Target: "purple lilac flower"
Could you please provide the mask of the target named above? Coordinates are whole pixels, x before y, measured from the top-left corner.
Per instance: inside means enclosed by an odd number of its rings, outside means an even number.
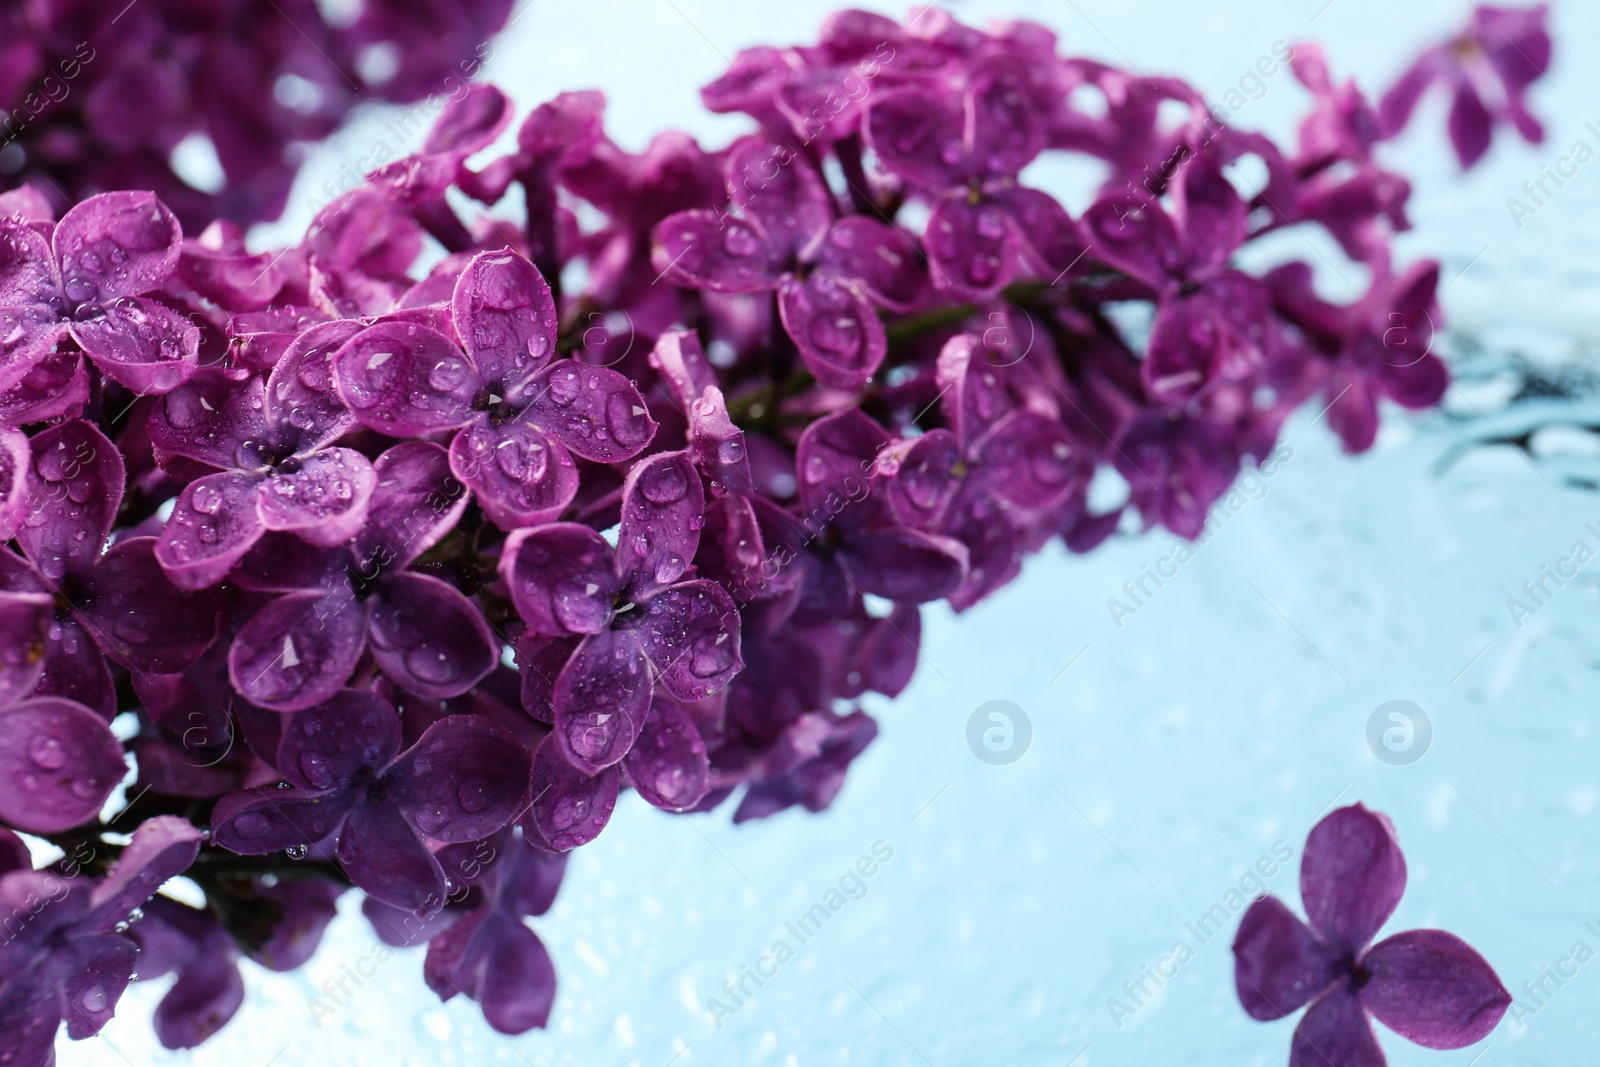
[[[656,225],[654,263],[676,284],[728,294],[776,290],[780,317],[807,368],[821,384],[842,389],[857,389],[875,373],[886,352],[886,337],[874,306],[904,311],[916,302],[921,284],[914,248],[905,236],[879,220],[858,215],[839,218],[826,184],[810,163],[787,147],[752,138],[732,148],[725,164],[728,195],[741,212],[737,218],[717,210],[694,210],[671,215]]]
[[[484,839],[505,825],[525,806],[530,767],[526,753],[499,729],[474,717],[452,716],[430,726],[413,746],[400,753],[400,724],[393,707],[372,693],[346,689],[319,705],[296,713],[285,722],[274,765],[287,783],[279,788],[239,791],[220,799],[213,815],[213,839],[231,851],[252,856],[336,839],[338,864],[353,883],[371,895],[400,907],[419,908],[447,891],[443,869],[426,842],[466,842]]]
[[[370,460],[355,450],[331,445],[357,424],[333,390],[328,359],[360,329],[356,323],[340,321],[318,325],[300,334],[265,379],[221,370],[207,371],[161,399],[148,424],[151,443],[162,458],[181,457],[220,470],[191,481],[178,497],[172,516],[157,539],[157,557],[173,582],[193,590],[217,584],[266,531],[289,531],[313,545],[337,545],[360,530],[377,480]]]
[[[533,634],[581,638],[555,681],[551,698],[554,738],[574,766],[592,775],[626,757],[645,724],[657,682],[679,700],[699,701],[720,691],[740,668],[738,609],[726,592],[713,582],[685,577],[698,547],[705,505],[700,476],[686,453],[660,453],[633,466],[623,489],[620,526],[615,549],[592,529],[568,522],[515,531],[508,539],[500,567],[517,609]]]
[[[1311,1003],[1294,1031],[1290,1067],[1382,1067],[1387,1062],[1368,1020],[1369,1014],[1408,1039],[1431,1049],[1456,1049],[1479,1042],[1496,1027],[1512,999],[1488,963],[1460,938],[1440,930],[1410,930],[1371,942],[1397,906],[1405,887],[1406,866],[1390,821],[1358,804],[1333,811],[1312,829],[1303,853],[1300,884],[1309,926],[1272,895],[1258,898],[1244,914],[1234,944],[1237,993],[1246,1011],[1257,1020],[1279,1019]]]
[[[903,89],[874,99],[866,126],[869,143],[887,169],[934,200],[923,240],[934,283],[960,297],[986,297],[998,292],[1021,275],[1058,280],[1080,262],[1086,245],[1076,225],[1056,200],[1042,192],[1016,184],[1017,173],[1037,156],[1044,143],[1044,130],[1015,74],[982,69],[960,95],[920,88]]]
[[[138,392],[167,392],[194,372],[199,331],[179,312],[149,295],[171,275],[180,254],[181,234],[176,217],[153,195],[146,192],[120,192],[96,195],[71,208],[55,225],[0,218],[0,354],[4,357],[0,386],[14,393],[27,374],[51,355],[59,340],[70,337],[106,376]]]
[[[228,657],[230,679],[237,692],[261,707],[291,712],[324,702],[345,685],[366,650],[389,678],[411,693],[439,698],[461,695],[483,678],[498,660],[497,637],[476,606],[445,580],[406,568],[453,527],[469,501],[451,475],[444,448],[424,442],[404,442],[386,451],[372,467],[375,487],[364,526],[346,543],[320,551],[281,534],[266,537],[233,575],[239,585],[275,596],[240,625]]]
[[[479,902],[429,942],[423,974],[430,988],[446,1001],[460,992],[481,1004],[488,1023],[502,1033],[517,1034],[546,1024],[555,997],[556,979],[553,963],[538,936],[522,922],[524,917],[542,915],[551,907],[565,869],[567,856],[538,849],[505,831],[488,840],[494,857],[471,881]]]
[[[484,252],[475,257],[456,284],[452,305],[459,343],[432,328],[396,318],[370,326],[356,334],[332,357],[337,392],[362,424],[393,436],[406,437],[460,427],[450,446],[451,469],[474,493],[492,521],[507,528],[537,524],[561,515],[576,493],[578,477],[571,456],[611,463],[636,456],[650,441],[656,426],[635,386],[614,370],[550,358],[555,350],[556,316],[548,285],[527,260],[511,252]]]
[[[48,870],[32,871],[25,865],[26,849],[8,848],[0,866],[0,911],[11,917],[7,939],[0,949],[0,1049],[17,1063],[51,1064],[55,1034],[65,1020],[69,1037],[78,1041],[97,1034],[109,1019],[136,966],[137,944],[124,933],[130,916],[168,879],[187,870],[199,850],[202,832],[183,819],[164,815],[142,823],[103,880],[64,876]]]
[[[1548,5],[1540,4],[1524,8],[1474,6],[1471,22],[1457,37],[1424,52],[1384,96],[1379,106],[1385,134],[1392,137],[1406,127],[1420,98],[1435,84],[1443,84],[1453,96],[1448,123],[1450,137],[1462,169],[1470,169],[1487,153],[1494,126],[1509,122],[1527,142],[1540,143],[1544,137],[1543,125],[1527,110],[1526,97],[1529,88],[1546,74],[1553,47],[1547,28]]]
[[[109,661],[139,672],[162,673],[181,671],[196,661],[215,638],[218,606],[210,593],[189,593],[170,582],[158,563],[155,538],[127,537],[106,548],[122,498],[125,473],[121,452],[91,423],[75,420],[55,425],[33,437],[28,517],[16,537],[23,559],[0,549],[0,586],[15,593],[49,596],[53,612],[39,664],[43,671],[36,691],[71,698],[110,716],[116,709]]]

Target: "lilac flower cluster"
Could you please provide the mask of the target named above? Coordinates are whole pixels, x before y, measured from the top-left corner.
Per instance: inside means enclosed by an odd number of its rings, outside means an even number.
[[[356,886],[385,945],[428,945],[425,977],[440,996],[468,995],[504,1033],[546,1024],[555,971],[526,918],[549,908],[568,852],[602,832],[625,786],[668,813],[708,812],[739,792],[734,821],[827,806],[877,729],[860,698],[903,691],[917,661],[922,604],[974,605],[1018,575],[1024,556],[1056,538],[1087,552],[1129,518],[1193,537],[1245,463],[1267,456],[1288,413],[1314,396],[1351,452],[1372,444],[1382,397],[1419,409],[1439,401],[1447,372],[1429,351],[1438,267],[1390,264],[1409,188],[1373,157],[1385,127],[1352,83],[1336,87],[1314,47],[1297,49],[1293,68],[1315,101],[1293,152],[1217,121],[1191,87],[1060,56],[1049,31],[1023,22],[979,32],[931,10],[905,24],[849,10],[831,17],[814,47],[749,49],[704,94],[708,108],[749,114],[759,129],[720,151],[668,132],[635,155],[606,137],[599,93],[567,93],[533,110],[502,149],[514,108],[496,88],[477,84],[453,98],[415,154],[386,164],[321,211],[298,246],[253,254],[226,219],[189,234],[160,191],[95,192],[60,214],[32,184],[0,197],[0,824],[56,843],[68,856],[35,873],[18,839],[1,828],[0,913],[0,1062],[45,1063],[60,1020],[75,1039],[98,1032],[131,976],[178,975],[155,1020],[167,1046],[199,1044],[240,1006],[239,959],[290,969],[309,957],[342,889]],[[1370,292],[1347,306],[1318,297],[1306,263],[1248,274],[1236,253],[1278,227],[1320,224],[1372,275]],[[1106,182],[1080,218],[1023,179],[1044,152],[1075,152],[1103,162]],[[433,55],[501,10],[469,4],[442,46],[417,23],[382,24]],[[1103,467],[1129,483],[1127,503],[1097,511],[1088,484]],[[204,909],[159,896],[134,919],[164,879],[182,872],[206,895]],[[1241,192],[1234,163],[1263,162],[1266,186]],[[1145,308],[1148,330],[1129,327],[1128,305]]]
[[[124,189],[155,191],[186,225],[197,231],[219,216],[242,224],[279,215],[304,152],[301,145],[329,136],[356,105],[372,100],[415,104],[431,117],[444,100],[460,94],[492,52],[491,38],[510,18],[513,0],[366,0],[329,6],[312,0],[143,0],[126,4],[46,0],[6,5],[0,13],[0,182],[9,187],[32,183],[58,211],[95,192]],[[174,166],[174,153],[191,147],[208,141],[220,176]]]

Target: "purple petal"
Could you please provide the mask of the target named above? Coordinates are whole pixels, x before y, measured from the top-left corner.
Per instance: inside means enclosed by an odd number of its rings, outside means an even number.
[[[649,361],[660,373],[669,387],[678,406],[686,411],[709,388],[716,386],[717,381],[715,373],[696,334],[686,329],[671,329],[662,334],[651,351]]]
[[[537,721],[548,724],[553,722],[553,699],[556,680],[582,639],[575,637],[553,637],[540,634],[529,628],[518,639],[516,645],[516,660],[520,677],[520,696],[523,709]]]
[[[935,528],[959,485],[954,469],[964,460],[956,434],[941,428],[926,432],[916,439],[901,458],[889,487],[890,499],[895,513],[904,524],[929,529]]]
[[[853,535],[838,558],[851,582],[860,591],[900,602],[917,604],[930,602],[948,595],[959,587],[967,572],[969,557],[966,547],[954,538],[901,528]]]
[[[499,659],[499,646],[495,633],[476,606],[451,585],[433,576],[402,572],[386,580],[373,600],[368,630],[373,657],[382,671],[409,693],[440,699],[462,695],[473,687],[494,668]]]
[[[1460,1049],[1484,1039],[1498,1024],[1511,1003],[1511,996],[1487,961],[1461,939],[1444,931],[1425,929],[1402,932],[1377,943],[1361,958],[1360,965],[1372,977],[1357,993],[1361,1004],[1377,1019],[1411,1041],[1432,1049]]]
[[[992,296],[1011,282],[1018,273],[1019,236],[1008,212],[999,204],[987,199],[973,203],[961,196],[939,200],[929,217],[924,242],[929,260],[930,275],[936,285],[962,298],[980,299]]]
[[[318,705],[292,714],[283,720],[283,732],[273,764],[288,783],[312,794],[346,789],[363,771],[376,773],[387,767],[394,759],[402,740],[399,720],[394,708],[374,693],[354,689],[340,691]]]
[[[294,790],[267,788],[238,791],[218,799],[211,816],[212,842],[220,847],[241,855],[263,855],[299,845],[309,845],[322,841],[338,830],[358,799],[356,792],[338,791],[324,795],[306,794]]]
[[[1492,119],[1481,98],[1470,85],[1462,84],[1458,86],[1448,119],[1449,135],[1463,170],[1470,169],[1486,154],[1490,144]]]
[[[354,552],[363,567],[403,568],[445,536],[459,520],[471,497],[452,476],[446,449],[429,442],[403,442],[389,448],[373,463],[376,485],[368,505],[366,521],[355,540]]]
[[[624,767],[635,788],[648,803],[665,810],[680,811],[691,808],[709,792],[709,765],[704,742],[690,717],[676,701],[657,694],[651,705],[639,735],[624,759]]]
[[[0,713],[0,820],[17,829],[39,834],[69,830],[93,818],[126,772],[121,746],[99,714],[81,705],[53,696],[26,701]]]
[[[38,434],[31,442],[33,479],[28,501],[28,512],[42,519],[36,526],[31,522],[18,531],[17,539],[24,553],[50,581],[59,581],[65,574],[85,572],[98,557],[113,524],[123,493],[126,472],[120,451],[91,423],[76,421],[56,425]]]
[[[1243,916],[1233,944],[1236,992],[1247,1013],[1256,1020],[1270,1020],[1284,1017],[1308,1003],[1332,982],[1338,970],[1334,953],[1276,897],[1266,896],[1253,902]]]
[[[560,523],[512,532],[500,556],[499,569],[519,614],[532,632],[556,636],[599,633],[609,627],[612,616],[612,602],[622,587],[616,573],[614,552],[609,544],[591,528],[571,523]]]
[[[789,249],[765,236],[749,222],[717,211],[689,210],[666,217],[654,227],[652,265],[667,282],[687,288],[723,293],[755,292],[773,288],[781,278],[789,258]]]
[[[48,642],[54,628],[54,599],[45,592],[0,591],[0,709],[35,690],[46,667]],[[80,634],[81,643],[93,650],[93,659],[100,659],[98,651]]]
[[[19,431],[0,426],[0,537],[7,540],[16,535],[30,509],[28,503],[29,498],[30,446],[29,439]]]
[[[399,757],[388,773],[390,796],[406,818],[418,831],[437,841],[454,843],[483,840],[503,827],[524,810],[531,766],[529,754],[505,733],[477,716],[460,715],[444,718],[430,725],[413,747]]]
[[[802,282],[793,278],[784,279],[779,292],[779,309],[784,328],[795,343],[804,364],[821,385],[854,391],[866,383],[878,369],[888,349],[884,326],[864,292],[855,284],[820,270]]]
[[[441,111],[424,142],[422,152],[429,154],[469,154],[486,147],[495,140],[511,121],[513,109],[510,99],[498,88],[487,84],[469,84],[465,93],[458,99],[452,98]]]
[[[640,453],[653,437],[657,427],[636,387],[624,375],[608,368],[590,366],[568,358],[546,368],[528,387],[522,420],[541,429],[582,458],[608,463],[632,458]]]
[[[1353,952],[1368,943],[1398,905],[1406,884],[1406,864],[1389,820],[1358,803],[1332,812],[1312,829],[1303,852],[1300,883],[1302,899],[1311,927],[1334,947]]]
[[[257,473],[227,472],[205,476],[188,484],[179,495],[172,514],[156,539],[156,557],[174,584],[186,589],[202,589],[220,582],[266,531],[257,508],[265,478]]]
[[[1359,1000],[1342,983],[1313,1004],[1297,1025],[1292,1042],[1289,1067],[1386,1067],[1386,1061]]]
[[[873,100],[864,128],[869,143],[886,168],[916,186],[932,190],[942,190],[962,185],[971,175],[970,162],[963,144],[964,118],[957,101],[919,89],[903,89],[884,94]]]
[[[329,546],[344,542],[361,530],[377,479],[372,463],[363,454],[347,448],[329,448],[301,458],[292,472],[282,467],[265,478],[257,496],[257,510],[261,524],[267,530],[290,531],[311,544]]]
[[[246,622],[235,638],[229,653],[229,675],[237,691],[253,704],[279,711],[296,711],[325,701],[341,688],[359,659],[367,638],[367,610],[346,594],[307,590],[278,597]]]
[[[335,390],[331,359],[333,354],[361,330],[360,324],[349,319],[314,325],[298,335],[274,366],[265,386],[265,419],[282,433],[288,427],[298,444],[295,451],[302,453],[327,445],[353,428],[357,422]]]
[[[1385,93],[1379,103],[1379,113],[1383,130],[1386,136],[1392,137],[1405,127],[1422,95],[1435,82],[1439,68],[1430,58],[1424,57],[1407,70]]]
[[[216,637],[217,605],[212,594],[185,591],[170,580],[157,559],[155,538],[141,537],[118,541],[82,580],[84,596],[78,613],[109,657],[133,670],[154,673],[178,673],[194,664]]]
[[[743,667],[739,612],[731,597],[717,584],[702,578],[673,585],[650,599],[640,626],[645,638],[645,650],[662,684],[679,700],[698,701],[720,692]]]
[[[38,681],[38,694],[62,697],[85,705],[99,712],[109,721],[117,713],[117,700],[114,682],[105,655],[84,625],[71,616],[45,623],[48,640],[44,647],[43,674]],[[4,686],[0,683],[0,707],[5,704]],[[25,643],[11,648],[29,648]],[[144,675],[151,679],[158,675]]]
[[[493,911],[466,919],[431,941],[425,967],[429,986],[445,1000],[459,991],[478,1002],[489,1025],[502,1034],[514,1035],[546,1026],[556,991],[556,974],[547,951],[533,931],[501,912]]]
[[[489,940],[474,998],[481,1004],[486,1022],[500,1033],[513,1035],[546,1026],[556,991],[556,973],[547,950],[534,932],[521,924],[500,916],[494,922],[504,930]]]
[[[615,806],[620,784],[620,775],[616,767],[609,767],[597,775],[589,775],[573,766],[561,752],[560,743],[553,736],[546,739],[534,753],[531,777],[531,807],[521,820],[525,830],[534,838],[554,851],[565,852],[593,840],[604,828]]]
[[[869,502],[869,487],[892,440],[883,427],[858,409],[852,408],[816,420],[803,432],[797,444],[796,457],[800,504],[805,519],[823,526],[832,523],[847,529],[857,529],[875,514],[874,504]]]
[[[907,312],[920,296],[924,277],[920,264],[921,256],[912,239],[892,226],[867,216],[853,215],[835,221],[815,253],[817,266],[839,277],[858,281],[874,303],[895,311]]]
[[[0,306],[11,308],[34,307],[50,304],[60,291],[61,283],[49,242],[36,228],[16,218],[8,217],[0,220]]]
[[[566,854],[552,853],[533,846],[524,839],[524,845],[505,857],[506,863],[515,863],[512,871],[506,875],[502,888],[502,907],[519,916],[535,916],[545,914],[552,906],[561,884],[569,860]]]
[[[5,409],[30,407],[38,402],[37,389],[29,390],[25,400],[10,395],[19,385],[36,372],[40,365],[49,361],[59,342],[67,333],[67,323],[58,320],[50,307],[0,307],[0,392],[5,394]],[[8,421],[18,425],[35,420],[12,417]],[[81,362],[74,353],[71,358],[76,362]]]
[[[257,378],[241,382],[228,374],[208,370],[199,374],[162,397],[154,405],[146,426],[158,459],[179,455],[224,470],[264,466],[259,446],[269,438],[270,430],[266,419],[265,384]]]
[[[524,257],[507,250],[477,254],[456,282],[452,302],[455,325],[467,353],[476,363],[484,380],[506,397],[516,400],[529,380],[554,355],[558,321],[550,287],[538,270]]]
[[[338,857],[346,873],[354,884],[381,901],[414,910],[436,906],[444,899],[446,888],[444,873],[438,861],[417,836],[397,807],[389,803],[370,803],[357,806],[346,820],[340,834]]]
[[[13,1055],[19,1064],[53,1065],[55,1040],[62,1018],[61,992],[41,974],[31,972],[19,975],[0,986],[0,1032],[6,1035],[8,1053]]]
[[[333,357],[334,377],[338,393],[360,423],[395,437],[408,437],[465,424],[473,418],[472,403],[486,386],[477,369],[452,341],[432,329],[410,323],[391,321],[370,326],[345,343]]]
[[[81,353],[70,351],[46,356],[28,370],[24,377],[7,392],[0,393],[0,424],[23,425],[66,417],[77,417],[82,414],[89,400],[89,377],[86,363]]]
[[[680,580],[695,556],[705,509],[705,496],[700,477],[687,452],[658,453],[634,465],[624,483],[616,559],[626,584],[636,599]]]
[[[721,390],[713,385],[690,405],[690,442],[696,461],[709,483],[714,495],[735,494],[752,495],[756,492],[745,446],[744,433],[730,419]]]
[[[168,392],[189,378],[196,369],[200,329],[181,314],[157,302],[139,297],[124,297],[90,317],[73,321],[68,330],[84,351],[109,378],[140,394]]]
[[[158,1038],[167,1049],[193,1049],[208,1040],[232,1019],[244,1000],[244,983],[237,964],[237,950],[230,935],[202,912],[195,912],[208,923],[208,934],[196,945],[192,959],[179,969],[177,979],[158,1004],[151,1021]],[[141,941],[149,934],[151,925],[162,921],[162,915],[172,913],[168,908],[161,908],[142,920],[138,928]],[[141,948],[138,963],[144,978],[152,977],[147,961],[148,948]]]
[[[861,676],[861,687],[891,697],[897,697],[910,682],[917,664],[921,632],[920,612],[914,604],[896,604],[890,615],[872,620],[862,635],[850,661]]]
[[[96,1035],[112,1017],[117,1003],[132,977],[137,956],[137,946],[127,938],[112,934],[93,934],[70,938],[52,954],[44,970],[60,994],[68,1037],[75,1041]]]
[[[965,101],[972,168],[987,178],[996,179],[1014,176],[1038,155],[1044,143],[1043,133],[1017,72],[1001,70],[986,72],[976,78]]]
[[[621,761],[640,731],[652,697],[650,662],[639,630],[608,630],[584,638],[557,678],[552,698],[555,737],[564,756],[586,773],[594,774]]]
[[[449,450],[449,464],[456,477],[468,486],[490,520],[503,529],[512,530],[558,519],[576,495],[580,478],[568,449],[525,420],[496,426],[487,422],[474,422],[455,435]]]
[[[94,195],[71,208],[54,228],[53,247],[60,264],[66,298],[74,304],[94,301],[103,302],[144,293],[158,287],[171,273],[181,254],[182,232],[176,217],[150,192],[122,191]]]
[[[788,145],[776,145],[759,138],[746,138],[736,143],[728,152],[725,168],[730,199],[774,246],[793,253],[802,253],[819,240],[836,213],[828,188],[808,158]]]
[[[1093,470],[1093,464],[1074,444],[1060,421],[1030,410],[1019,410],[1000,419],[971,448],[981,469],[983,482],[996,496],[1019,508],[1037,511],[1049,510],[1060,505],[1074,491],[1086,483]]]
[[[1020,243],[1019,248],[1035,270],[1055,283],[1068,271],[1086,261],[1087,242],[1077,226],[1057,200],[1041,191],[1019,186],[1015,186],[990,193],[990,199],[1008,212]]]
[[[127,920],[134,910],[147,902],[167,880],[182,874],[193,864],[204,837],[203,833],[187,819],[174,816],[156,816],[141,823],[102,881],[93,890],[90,909],[80,922],[108,933]]]
[[[1184,258],[1175,223],[1159,205],[1140,196],[1127,193],[1115,193],[1104,196],[1089,208],[1083,216],[1084,227],[1096,257],[1152,287],[1162,288],[1182,267]]]

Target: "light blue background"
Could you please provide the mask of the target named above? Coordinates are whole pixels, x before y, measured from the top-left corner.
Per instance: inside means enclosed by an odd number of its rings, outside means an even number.
[[[1371,454],[1347,460],[1308,410],[1287,431],[1294,455],[1148,604],[1116,628],[1105,601],[1173,546],[1170,534],[1118,540],[1086,558],[1048,549],[1008,589],[962,617],[930,609],[918,677],[900,701],[872,705],[883,727],[832,810],[732,828],[726,815],[666,818],[629,795],[601,840],[576,854],[556,907],[535,925],[552,950],[561,983],[550,1031],[505,1040],[463,999],[441,1007],[420,982],[420,950],[391,960],[340,1015],[313,1030],[305,999],[377,945],[352,905],[302,975],[248,974],[248,1005],[222,1035],[191,1055],[162,1052],[147,1023],[165,982],[132,988],[103,1039],[62,1047],[63,1064],[459,1064],[1051,1065],[1285,1064],[1293,1025],[1253,1023],[1236,1004],[1227,932],[1201,947],[1186,929],[1280,840],[1295,856],[1268,884],[1298,909],[1297,865],[1306,830],[1329,805],[1361,800],[1394,818],[1410,865],[1410,886],[1388,930],[1437,925],[1462,935],[1490,959],[1515,994],[1600,926],[1600,780],[1595,701],[1600,692],[1599,560],[1518,628],[1505,601],[1581,539],[1600,550],[1600,493],[1567,487],[1566,474],[1600,474],[1600,444],[1587,433],[1543,434],[1538,467],[1511,449],[1455,446],[1540,425],[1595,419],[1594,403],[1505,405],[1525,376],[1593,373],[1600,163],[1592,163],[1519,230],[1504,202],[1570,146],[1600,114],[1590,43],[1596,40],[1596,7],[1571,1],[1557,10],[1558,69],[1533,95],[1551,130],[1545,147],[1500,142],[1486,165],[1463,179],[1446,155],[1438,100],[1387,158],[1414,178],[1413,221],[1402,255],[1439,255],[1458,382],[1442,413],[1390,420]],[[604,87],[615,138],[636,149],[657,129],[682,125],[718,144],[745,129],[741,120],[701,114],[696,91],[744,44],[810,41],[829,4],[634,0],[564,4],[537,0],[498,43],[489,73],[526,108],[564,88]],[[969,22],[1011,13],[1050,23],[1070,51],[1189,78],[1215,100],[1278,40],[1324,40],[1336,75],[1381,88],[1420,45],[1457,27],[1464,4],[1351,0],[1209,4],[1007,0],[954,7]],[[1431,1053],[1380,1030],[1392,1064],[1569,1065],[1596,1059],[1600,965],[1594,960],[1520,1027],[1509,1019],[1480,1047]],[[720,1030],[704,1004],[880,840],[894,858]],[[1412,767],[1381,764],[1364,744],[1368,714],[1396,697],[1416,701],[1433,718],[1433,748]],[[965,747],[967,716],[989,699],[1014,700],[1032,718],[1032,748],[1012,766],[986,766]],[[385,133],[375,112],[316,154],[280,233],[304,228],[304,201]],[[1183,937],[1198,950],[1154,1000],[1117,1027],[1106,1002]],[[1233,121],[1286,137],[1307,99],[1285,71]],[[1315,261],[1332,291],[1364,280],[1341,262],[1342,280],[1293,233],[1271,251]]]

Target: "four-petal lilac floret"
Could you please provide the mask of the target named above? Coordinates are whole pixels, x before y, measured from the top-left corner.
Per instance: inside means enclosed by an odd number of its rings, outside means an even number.
[[[471,488],[491,520],[508,529],[548,521],[560,515],[572,500],[579,482],[571,455],[604,463],[634,458],[649,443],[657,427],[637,389],[618,371],[550,357],[555,356],[556,314],[548,284],[526,258],[506,251],[479,253],[462,273],[453,291],[452,308],[458,341],[428,326],[396,317],[364,328],[333,355],[334,378],[340,396],[363,425],[398,438],[460,428],[450,444],[450,463],[458,478]]]
[[[1277,1020],[1311,1003],[1294,1031],[1290,1067],[1382,1067],[1386,1061],[1367,1018],[1370,1014],[1406,1038],[1431,1049],[1456,1049],[1479,1042],[1495,1028],[1511,1003],[1510,995],[1485,959],[1455,935],[1432,929],[1407,930],[1371,944],[1398,904],[1406,884],[1406,866],[1389,819],[1358,804],[1334,811],[1312,828],[1301,861],[1301,894],[1309,926],[1272,895],[1259,898],[1245,912],[1233,945],[1238,996],[1247,1013],[1259,1020]]]
[[[429,726],[412,746],[401,753],[400,721],[393,707],[373,692],[346,690],[285,720],[274,763],[286,786],[238,791],[219,800],[213,815],[213,836],[222,846],[240,854],[257,855],[336,840],[335,857],[350,881],[376,898],[404,908],[422,908],[447,892],[444,870],[426,842],[477,842],[503,827],[526,807],[530,765],[526,751],[500,729],[475,716],[450,716]]]
[[[151,192],[116,192],[92,196],[72,208],[53,226],[0,217],[0,355],[4,356],[0,387],[10,387],[53,352],[58,341],[69,336],[105,375],[140,393],[164,393],[184,381],[195,370],[199,330],[179,312],[147,295],[162,286],[177,264],[183,240],[177,219]]]
[[[810,162],[787,147],[751,137],[730,150],[725,167],[729,198],[742,212],[737,217],[720,210],[693,209],[664,218],[655,228],[654,265],[676,284],[727,294],[775,290],[781,321],[815,379],[826,386],[857,390],[876,372],[886,353],[886,336],[875,307],[904,311],[917,301],[922,283],[915,245],[904,234],[880,220],[863,215],[839,217],[825,182]]]
[[[509,538],[499,566],[519,613],[532,633],[581,639],[555,681],[552,697],[554,737],[575,766],[593,775],[623,760],[645,724],[657,682],[679,700],[700,701],[720,692],[741,666],[738,606],[715,582],[685,577],[698,547],[706,502],[699,474],[686,452],[658,454],[633,466],[622,493],[621,520],[615,548],[591,528],[568,522],[515,531]]]

